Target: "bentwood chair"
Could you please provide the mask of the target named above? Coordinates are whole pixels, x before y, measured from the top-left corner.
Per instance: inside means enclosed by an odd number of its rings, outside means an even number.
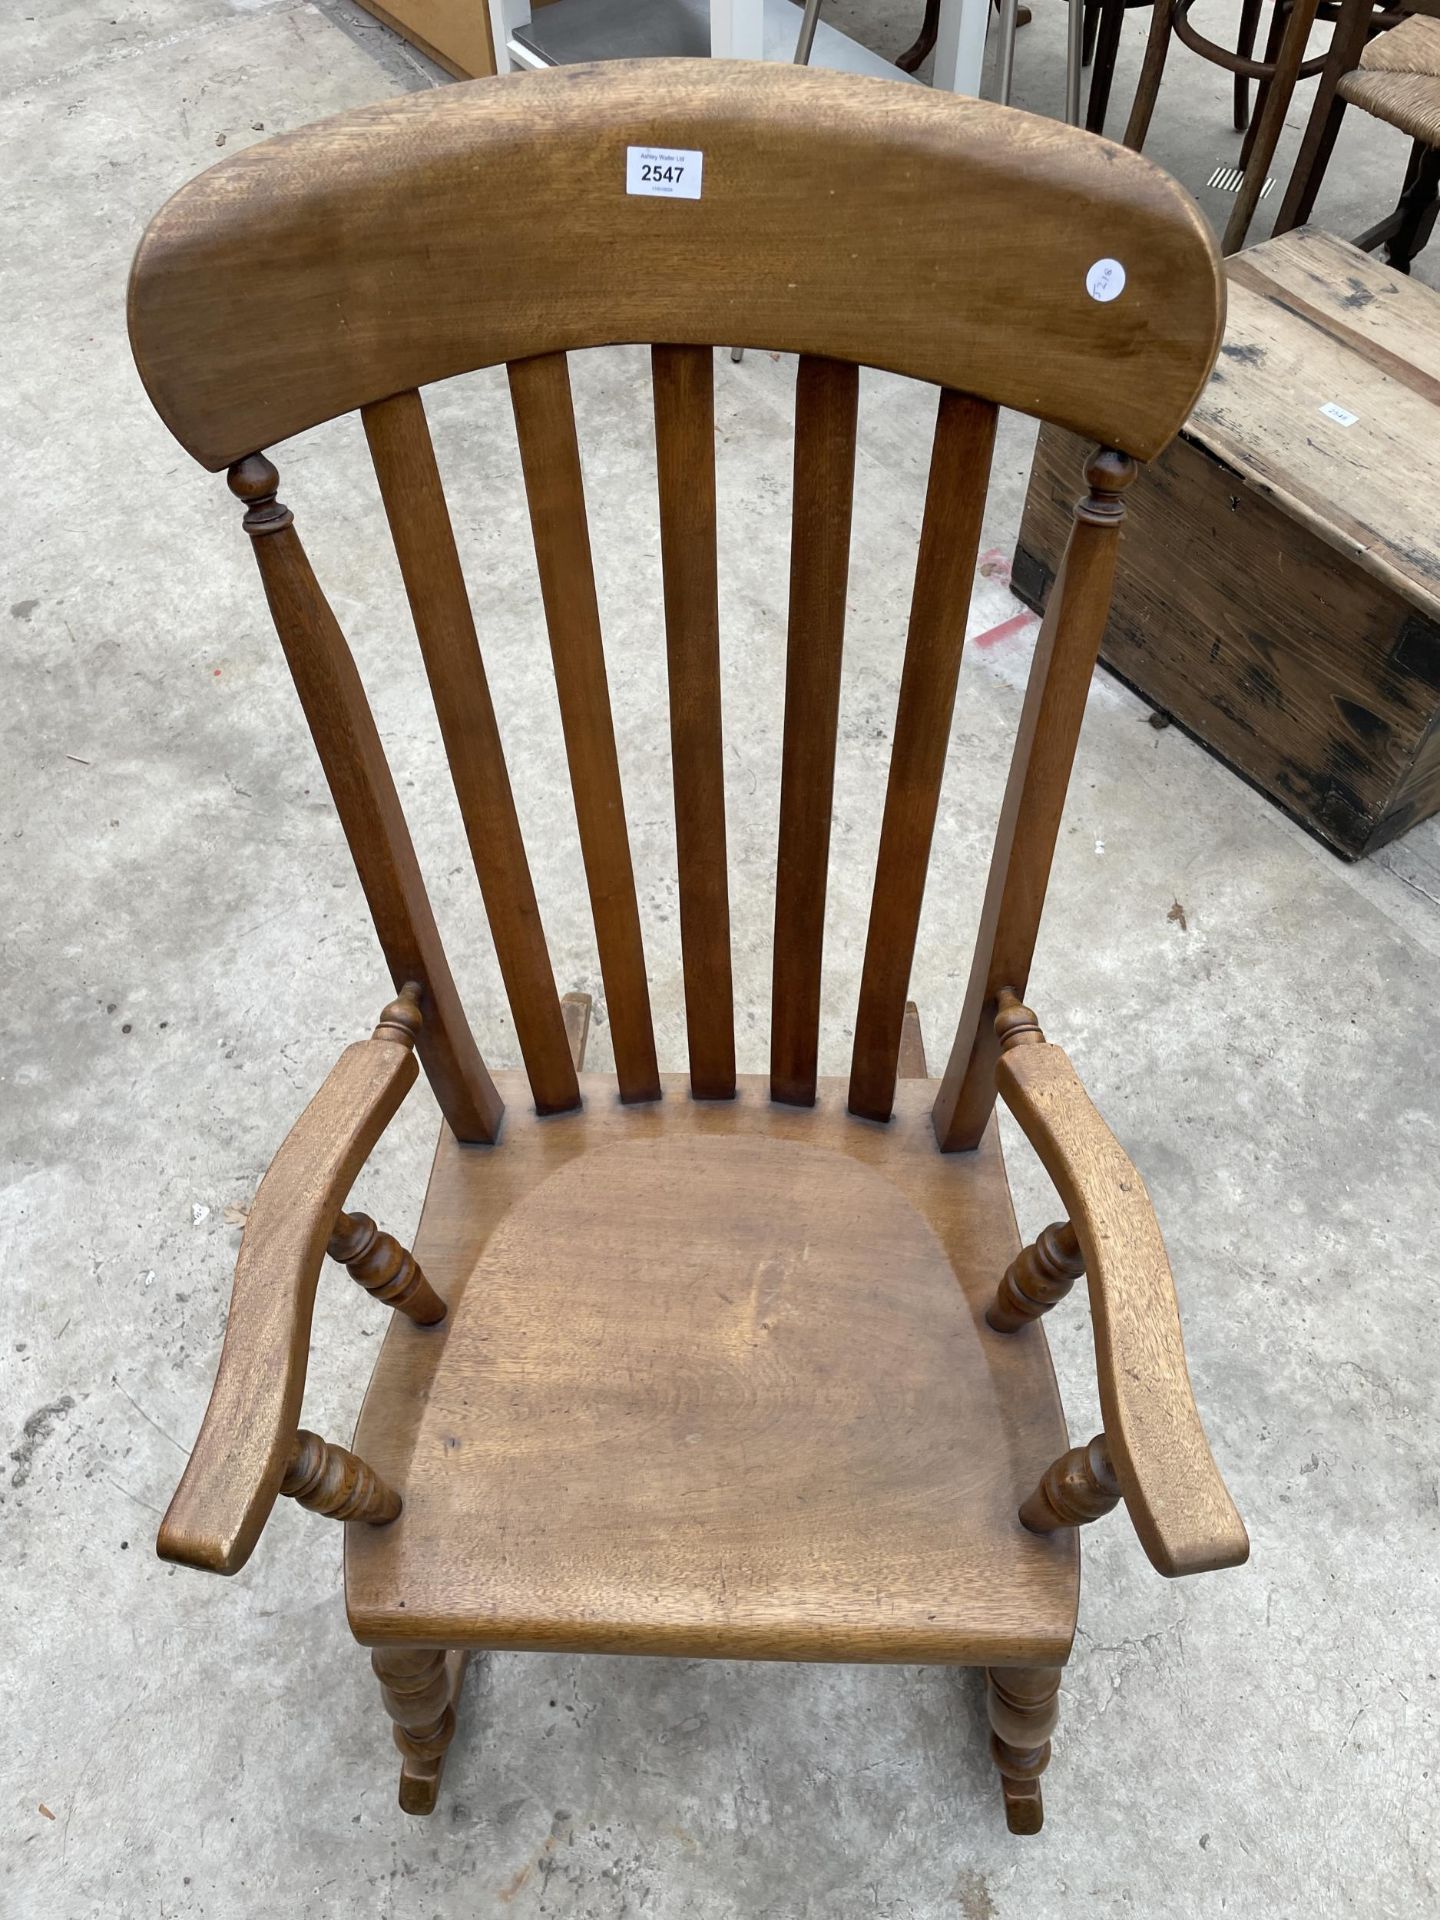
[[[186,186],[151,224],[132,273],[130,333],[149,395],[183,446],[239,496],[272,614],[398,991],[371,1037],[347,1049],[277,1154],[250,1208],[212,1400],[157,1542],[164,1558],[223,1574],[245,1565],[279,1493],[344,1521],[349,1625],[371,1656],[402,1757],[401,1805],[432,1808],[466,1655],[479,1648],[982,1666],[1010,1827],[1032,1832],[1078,1606],[1078,1527],[1124,1502],[1153,1565],[1172,1576],[1241,1563],[1248,1540],[1212,1460],[1189,1388],[1172,1276],[1144,1184],[1023,1000],[1077,734],[1108,603],[1126,485],[1177,430],[1210,371],[1222,323],[1217,253],[1191,200],[1148,161],[1056,124],[943,93],[785,66],[673,62],[507,76],[386,102],[250,148]],[[944,1076],[930,1080],[906,999],[999,406],[1018,407],[1096,440],[1028,684],[958,1033]],[[617,1071],[581,1072],[582,1009],[557,994],[420,390],[437,380],[506,363]],[[798,353],[789,629],[776,873],[769,1076],[737,1074],[722,779],[712,342]],[[462,809],[525,1070],[489,1074],[462,1013],[367,697],[264,449],[354,408],[362,417]],[[651,342],[689,1075],[659,1071],[596,600],[567,350]],[[860,365],[890,369],[936,388],[934,441],[848,1078],[818,1078],[819,990]],[[350,1452],[300,1426],[312,1307],[326,1251],[393,1312]],[[412,1255],[348,1206],[350,1190],[416,1074],[417,1053],[445,1116]],[[1072,1449],[1039,1317],[1087,1276],[1105,1431]],[[1021,1250],[993,1110],[998,1089],[1046,1166],[1067,1216]],[[698,198],[627,193],[628,149],[703,154]]]

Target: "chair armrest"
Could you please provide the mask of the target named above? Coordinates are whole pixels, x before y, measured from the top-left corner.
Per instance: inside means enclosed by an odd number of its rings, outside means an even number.
[[[1154,1209],[1141,1177],[1094,1107],[1066,1054],[1030,1029],[1027,1044],[1011,1045],[997,1064],[997,1086],[1063,1199],[1083,1255],[1090,1296],[1105,1441],[1121,1493],[1145,1552],[1159,1572],[1170,1577],[1241,1564],[1250,1552],[1246,1530],[1213,1461],[1189,1382],[1173,1279]]]
[[[418,1075],[412,1050],[419,1010],[404,996],[385,1011],[373,1037],[347,1048],[283,1143],[263,1178],[248,1217],[237,1259],[228,1322],[210,1401],[187,1465],[158,1532],[157,1551],[162,1558],[216,1573],[233,1574],[247,1562],[279,1492],[298,1433],[316,1288],[335,1220],[360,1169]]]

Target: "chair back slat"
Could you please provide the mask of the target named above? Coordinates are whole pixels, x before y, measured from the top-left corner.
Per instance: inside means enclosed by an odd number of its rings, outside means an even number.
[[[519,1044],[538,1112],[565,1111],[579,1105],[579,1089],[452,526],[421,396],[412,390],[364,408],[362,419],[409,602]]]
[[[993,405],[947,390],[940,395],[921,533],[856,1022],[849,1090],[849,1110],[870,1119],[887,1120],[892,1110],[908,988],[953,711],[993,449],[997,413]]]
[[[727,1099],[735,1094],[736,1076],[724,785],[716,532],[713,353],[710,347],[655,345],[652,365],[683,972],[692,1095],[698,1098]]]
[[[968,986],[947,1068],[933,1108],[935,1136],[945,1151],[975,1148],[989,1122],[996,1097],[995,1070],[1000,1051],[993,1024],[1000,990],[1006,986],[1024,998],[1085,704],[1109,610],[1120,527],[1124,516],[1123,491],[1135,477],[1135,460],[1115,451],[1098,451],[1085,468],[1090,493],[1076,504],[1072,529],[1036,644],[1002,804]]]
[[[851,525],[858,402],[858,369],[855,365],[804,355],[797,372],[789,612],[772,978],[771,1097],[786,1104],[812,1105],[816,1092],[823,933]]]
[[[245,518],[269,605],[396,989],[412,981],[420,984],[423,1024],[416,1048],[447,1122],[460,1141],[489,1143],[498,1136],[503,1105],[480,1056],[453,981],[393,779],[355,662],[333,613],[314,576],[288,510],[274,498],[279,476],[269,462],[256,454],[230,469],[231,489],[248,504]]]
[[[622,1101],[658,1099],[660,1090],[643,947],[606,672],[567,359],[559,353],[509,363],[508,373],[583,860],[591,905]]]
[[[681,944],[692,1094],[722,1098],[735,1090],[738,1042],[759,1009],[738,1006],[728,866],[724,773],[762,743],[723,741],[717,577],[716,376],[760,399],[798,356],[790,580],[771,981],[770,1091],[778,1102],[816,1099],[824,935],[861,367],[931,385],[940,397],[856,1014],[848,1098],[855,1115],[882,1122],[916,1056],[903,1027],[950,728],[995,410],[1010,407],[1100,444],[1031,669],[963,1013],[932,1118],[942,1148],[975,1146],[994,1105],[994,1004],[1002,986],[1023,994],[1108,594],[1126,465],[1165,449],[1212,372],[1223,323],[1223,263],[1192,199],[1150,162],[1070,128],[942,93],[776,63],[623,61],[499,78],[380,103],[238,152],[181,189],[149,225],[130,277],[129,324],[136,365],[159,414],[194,459],[239,481],[277,620],[395,979],[419,978],[427,996],[420,1052],[453,1129],[465,1139],[493,1138],[500,1106],[465,1028],[364,692],[257,450],[358,409],[365,421],[526,1066],[542,1110],[572,1106],[579,1090],[420,394],[433,383],[507,366],[620,1097],[647,1101],[660,1093],[642,934],[605,663],[567,352],[649,347],[652,358]],[[635,151],[658,140],[700,156],[679,198],[627,190]],[[738,370],[714,359],[714,342],[762,347],[773,357]],[[753,663],[764,636],[726,635],[726,666]]]

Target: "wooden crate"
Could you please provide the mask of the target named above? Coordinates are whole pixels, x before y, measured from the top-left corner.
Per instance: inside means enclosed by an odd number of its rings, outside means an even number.
[[[1303,228],[1229,260],[1229,321],[1218,367],[1181,436],[1132,485],[1113,611],[1101,655],[1106,665],[1337,851],[1355,859],[1440,807],[1440,296],[1331,236]],[[1042,430],[1013,567],[1014,592],[1038,610],[1050,589],[1088,449],[1063,431]]]

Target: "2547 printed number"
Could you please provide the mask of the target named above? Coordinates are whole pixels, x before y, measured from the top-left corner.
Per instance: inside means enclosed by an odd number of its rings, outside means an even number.
[[[698,200],[702,193],[704,153],[697,149],[628,146],[627,151],[626,176],[626,193],[685,200]]]

